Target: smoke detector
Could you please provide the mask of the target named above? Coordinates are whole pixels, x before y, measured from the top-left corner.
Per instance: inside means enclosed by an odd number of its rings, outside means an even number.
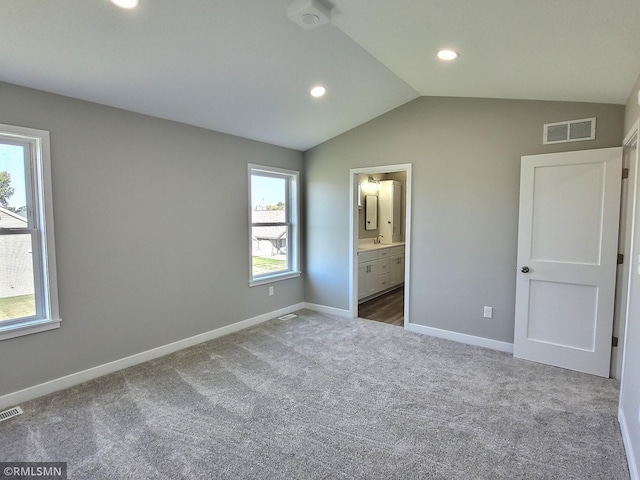
[[[287,13],[290,19],[306,30],[310,30],[312,29],[330,22],[331,13],[330,10],[317,0],[295,0],[289,5]]]

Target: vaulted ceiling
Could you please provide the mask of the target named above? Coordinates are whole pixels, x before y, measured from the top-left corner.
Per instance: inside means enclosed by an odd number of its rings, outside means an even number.
[[[422,95],[625,103],[640,70],[640,2],[636,0],[344,0],[322,1],[331,11],[331,22],[307,31],[286,16],[290,0],[143,0],[135,10],[121,10],[106,0],[8,0],[3,2],[0,17],[0,80],[300,150],[308,149]],[[436,58],[436,51],[445,46],[461,53],[455,62],[444,63]],[[327,87],[327,94],[319,100],[311,97],[308,90],[318,83]]]

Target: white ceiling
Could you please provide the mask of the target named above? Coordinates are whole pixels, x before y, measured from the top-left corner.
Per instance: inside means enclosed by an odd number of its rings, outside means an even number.
[[[181,122],[303,151],[422,95],[457,96],[624,103],[640,71],[640,2],[633,0],[332,0],[332,23],[307,32],[287,18],[288,0],[143,0],[135,11],[120,10],[105,0],[5,0],[0,15],[0,80]],[[440,47],[451,47],[462,54],[456,62],[445,64],[434,57]],[[324,99],[312,99],[307,91],[319,82],[329,89]]]

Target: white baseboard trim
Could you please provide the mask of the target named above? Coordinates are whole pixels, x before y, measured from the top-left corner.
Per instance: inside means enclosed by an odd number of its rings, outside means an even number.
[[[508,353],[513,354],[513,344],[496,340],[464,334],[421,325],[412,323],[408,323],[405,327],[406,330],[416,333],[423,334],[467,344],[491,349]]]
[[[631,437],[630,437],[624,412],[622,409],[619,409],[618,415],[618,419],[620,424],[621,433],[626,453],[630,475],[631,480],[640,480],[640,477],[638,468],[638,464],[634,456]]]
[[[0,397],[0,411],[20,403],[40,397],[132,366],[167,355],[186,348],[254,326],[271,319],[305,308],[305,303],[300,303],[235,323],[149,350],[91,368],[4,395]]]
[[[340,309],[333,307],[310,303],[305,303],[305,308],[311,310],[319,312],[342,317],[351,318],[351,315],[349,310]]]

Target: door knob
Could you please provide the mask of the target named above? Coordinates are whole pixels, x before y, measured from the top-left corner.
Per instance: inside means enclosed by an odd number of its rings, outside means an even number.
[[[521,270],[522,273],[529,273],[530,270],[529,267],[525,266],[523,266]]]

